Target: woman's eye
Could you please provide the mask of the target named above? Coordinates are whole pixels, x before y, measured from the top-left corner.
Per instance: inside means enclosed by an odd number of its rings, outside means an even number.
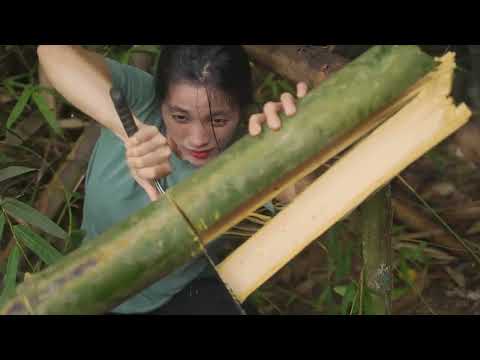
[[[225,126],[228,121],[229,120],[223,119],[213,119],[212,121],[213,125],[217,127],[224,126]]]
[[[175,121],[180,122],[186,122],[187,120],[186,116],[182,115],[172,115],[172,117]]]

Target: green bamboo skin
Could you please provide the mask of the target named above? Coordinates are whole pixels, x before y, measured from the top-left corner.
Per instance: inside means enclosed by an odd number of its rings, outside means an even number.
[[[66,256],[62,261],[39,273],[18,287],[12,299],[0,310],[0,314],[102,314],[114,308],[125,300],[201,254],[203,244],[221,235],[219,231],[211,233],[209,238],[202,235],[218,226],[233,213],[316,155],[322,150],[363,123],[373,114],[386,107],[435,66],[434,60],[415,46],[376,46],[332,76],[300,101],[298,114],[288,119],[282,116],[283,126],[281,131],[275,132],[265,129],[259,137],[245,136],[212,162],[195,172],[193,176],[167,191],[176,206],[164,197],[114,227],[90,243]]]
[[[173,204],[167,198],[163,198],[142,210],[67,256],[58,263],[37,274],[16,288],[16,296],[0,310],[0,314],[101,314],[107,312],[127,299],[202,253],[202,247],[195,234]]]
[[[313,157],[323,149],[354,129],[376,112],[387,106],[423,76],[434,68],[434,60],[415,46],[376,46],[332,76],[298,102],[301,111],[289,119],[282,115],[282,129],[277,132],[264,129],[259,137],[245,136],[234,144],[219,157],[197,171],[193,176],[174,187],[169,193],[171,197],[184,212],[200,235],[263,191]]]

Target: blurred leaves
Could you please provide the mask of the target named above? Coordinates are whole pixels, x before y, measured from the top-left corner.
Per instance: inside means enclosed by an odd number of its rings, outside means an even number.
[[[6,272],[4,278],[4,286],[2,291],[0,295],[0,306],[9,298],[14,291],[16,286],[16,280],[20,259],[20,250],[18,245],[15,245],[8,259]]]
[[[25,245],[27,247],[37,255],[45,264],[50,265],[62,258],[62,254],[51,245],[44,239],[35,233],[27,227],[23,225],[16,225],[14,228],[14,232],[17,239],[22,241]]]
[[[18,220],[22,220],[31,225],[40,229],[53,236],[57,237],[61,239],[65,239],[69,236],[64,230],[51,220],[45,216],[35,209],[24,203],[12,198],[7,198],[3,200],[1,205],[6,212]]]
[[[16,104],[8,117],[6,125],[7,129],[10,129],[15,123],[23,112],[32,95],[34,92],[34,86],[27,86],[23,91]]]
[[[12,166],[2,169],[0,169],[0,182],[18,176],[34,171],[36,171],[36,169],[26,167],[18,166]]]
[[[0,246],[1,246],[3,241],[3,237],[5,222],[5,214],[2,212],[0,212]]]
[[[37,106],[47,123],[56,135],[63,136],[63,131],[57,119],[54,111],[50,108],[45,99],[43,95],[38,92],[34,92],[32,95],[33,100]]]

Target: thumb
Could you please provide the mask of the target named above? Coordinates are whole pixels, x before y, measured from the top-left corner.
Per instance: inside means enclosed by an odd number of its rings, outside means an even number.
[[[173,153],[175,153],[180,159],[180,154],[178,149],[178,145],[176,143],[172,138],[168,137],[167,136],[167,141],[168,145]]]
[[[151,201],[155,201],[159,199],[160,195],[156,189],[151,182],[143,181],[142,181],[141,185],[149,197]]]

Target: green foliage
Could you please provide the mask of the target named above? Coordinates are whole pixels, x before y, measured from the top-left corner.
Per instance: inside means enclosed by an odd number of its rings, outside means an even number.
[[[11,295],[14,290],[16,286],[16,280],[20,259],[20,251],[18,245],[15,245],[8,259],[6,273],[4,277],[4,287],[0,295],[0,307],[4,303],[7,298]]]
[[[5,214],[2,212],[0,212],[0,246],[2,245],[3,239],[4,230],[5,222]]]
[[[2,201],[1,205],[5,212],[14,217],[34,226],[40,229],[53,236],[57,237],[61,239],[65,239],[69,236],[64,230],[51,220],[45,216],[35,209],[24,203],[12,198],[7,198]]]
[[[34,91],[32,95],[33,100],[37,106],[47,123],[56,135],[63,136],[63,132],[57,120],[54,112],[48,105],[43,95],[41,95],[38,91]]]
[[[23,91],[16,104],[10,114],[7,121],[6,125],[7,129],[10,129],[15,123],[23,112],[34,91],[34,87],[32,86],[27,86]]]
[[[18,166],[12,166],[2,169],[0,169],[0,182],[7,180],[11,178],[19,176],[36,170],[36,169],[26,167]]]
[[[50,265],[56,262],[62,257],[61,253],[57,250],[44,239],[30,229],[26,226],[22,225],[17,225],[12,228],[17,239],[21,240],[24,245],[28,248],[34,252],[45,264]]]
[[[82,208],[83,194],[77,192],[66,194],[66,204],[56,222],[48,218],[31,206],[37,199],[37,189],[46,184],[42,183],[31,186],[34,177],[32,173],[38,170],[29,165],[20,164],[27,159],[27,164],[37,164],[43,160],[49,167],[50,161],[43,157],[44,149],[36,147],[34,142],[26,142],[22,145],[4,145],[12,149],[12,153],[0,151],[0,249],[7,251],[6,245],[10,241],[16,243],[11,248],[7,261],[0,263],[0,274],[3,278],[3,288],[0,286],[0,302],[5,300],[15,288],[18,274],[23,271],[22,267],[27,266],[29,272],[36,272],[60,259],[63,255],[79,247],[85,235],[79,228],[82,214],[78,210]],[[55,113],[47,103],[46,95],[52,94],[58,103],[68,104],[65,99],[50,89],[40,86],[38,82],[36,51],[36,45],[0,45],[0,93],[10,96],[12,100],[0,106],[0,137],[6,136],[7,132],[16,135],[16,128],[34,112],[41,114],[45,122],[45,128],[52,130],[48,134],[54,142],[58,139],[63,143],[70,141],[61,127]],[[129,63],[131,55],[137,52],[147,52],[158,56],[160,50],[159,46],[103,45],[87,45],[88,48],[125,63]],[[63,248],[61,252],[50,242],[57,239],[63,240]],[[5,196],[6,188],[12,188],[14,197]],[[19,184],[30,184],[24,189],[19,188]]]

